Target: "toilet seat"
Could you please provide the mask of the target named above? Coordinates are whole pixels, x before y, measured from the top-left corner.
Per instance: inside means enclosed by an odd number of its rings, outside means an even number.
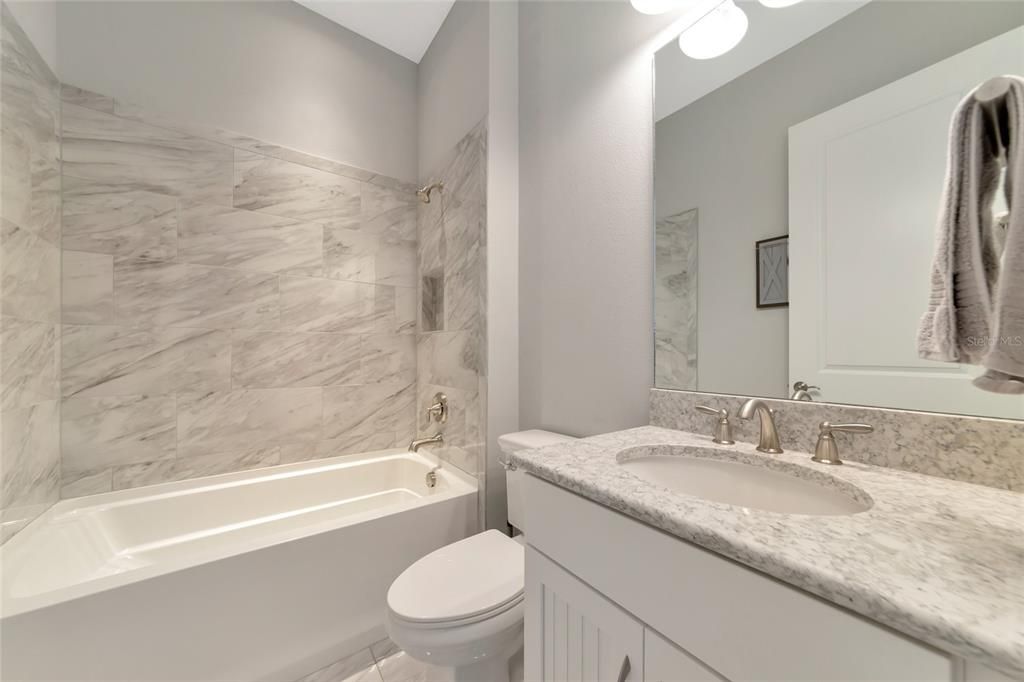
[[[520,605],[523,600],[524,572],[524,551],[522,545],[496,530],[489,530],[436,550],[411,565],[392,584],[387,595],[389,615],[410,629],[452,628],[494,618]]]
[[[386,623],[388,635],[403,650],[415,659],[438,665],[457,669],[486,660],[507,660],[523,647],[524,602],[520,600],[509,608],[497,613],[493,612],[470,623],[411,623],[397,618],[389,608]],[[500,680],[500,675],[469,677],[477,682],[481,680]]]
[[[466,618],[446,620],[424,621],[414,621],[406,619],[389,609],[391,618],[395,621],[403,624],[406,628],[427,630],[434,629],[450,629],[494,619],[506,612],[518,608],[523,602],[523,595],[495,608]]]

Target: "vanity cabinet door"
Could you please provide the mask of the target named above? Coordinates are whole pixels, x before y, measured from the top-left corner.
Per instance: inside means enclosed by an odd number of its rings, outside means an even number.
[[[640,622],[535,549],[527,546],[526,555],[525,609],[525,682],[641,682],[644,678],[644,628]]]
[[[679,648],[650,629],[645,629],[644,642],[644,664],[645,682],[728,682],[723,678]]]

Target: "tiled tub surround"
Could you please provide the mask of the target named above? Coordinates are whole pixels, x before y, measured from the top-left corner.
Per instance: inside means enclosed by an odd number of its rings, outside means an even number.
[[[812,402],[764,399],[776,412],[775,418],[783,450],[813,451],[822,421],[867,423],[874,427],[874,432],[867,434],[835,433],[842,459],[1024,493],[1024,422],[1007,420]],[[712,433],[712,418],[695,410],[697,404],[728,410],[735,440],[757,443],[759,426],[758,419],[743,420],[735,416],[746,397],[694,392],[653,389],[650,395],[651,425],[697,433]]]
[[[429,180],[443,182],[443,189],[432,194],[431,203],[419,205],[418,260],[424,306],[420,306],[420,331],[417,335],[418,410],[420,434],[433,434],[439,427],[427,420],[426,410],[437,392],[446,393],[452,412],[444,427],[445,445],[434,450],[439,457],[476,476],[483,486],[485,434],[486,363],[485,315],[486,153],[486,125],[481,121],[460,141]]]
[[[1017,676],[1024,674],[1024,622],[1018,607],[1024,603],[1024,582],[1020,570],[1024,547],[1021,494],[853,462],[833,467],[811,463],[808,452],[789,451],[773,456],[760,455],[748,442],[725,447],[712,444],[709,436],[648,426],[512,454],[513,463],[526,471],[678,537],[749,566],[939,648]],[[831,476],[868,494],[874,503],[868,511],[848,516],[815,516],[778,514],[721,504],[678,493],[635,476],[617,464],[617,454],[628,447],[671,444],[721,451],[754,461],[765,458]]]
[[[386,448],[411,438],[415,429],[416,353],[417,214],[414,187],[400,181],[221,130],[179,123],[102,95],[63,86],[63,333],[61,382],[62,496],[70,497],[327,456]]]
[[[0,425],[0,475],[3,479],[0,494],[0,543],[8,538],[58,499],[60,470],[59,434],[60,428],[59,352],[60,344],[60,250],[61,228],[59,152],[59,83],[4,4],[0,3],[2,38],[0,46],[0,139],[2,162],[0,173],[0,202],[3,222],[0,226]]]

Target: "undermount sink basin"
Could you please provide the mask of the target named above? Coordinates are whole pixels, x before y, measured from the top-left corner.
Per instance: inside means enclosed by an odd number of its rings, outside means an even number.
[[[834,477],[786,462],[725,451],[691,447],[662,445],[630,448],[619,453],[617,458],[619,465],[640,478],[678,492],[711,501],[747,508],[779,513],[813,515],[850,515],[865,511],[872,506],[871,498],[861,490]]]

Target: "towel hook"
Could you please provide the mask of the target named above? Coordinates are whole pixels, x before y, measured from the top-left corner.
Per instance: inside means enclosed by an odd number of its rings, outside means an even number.
[[[975,100],[981,103],[988,103],[1003,96],[1008,92],[1011,82],[1009,78],[1004,76],[998,76],[989,79],[976,88],[974,94]]]
[[[1011,78],[1004,76],[998,76],[986,80],[974,90],[974,98],[980,108],[982,115],[986,118],[991,129],[992,142],[1001,160],[1003,158],[1008,145],[1009,129],[1009,122],[1003,109],[1004,98],[1009,91],[1011,84]]]

